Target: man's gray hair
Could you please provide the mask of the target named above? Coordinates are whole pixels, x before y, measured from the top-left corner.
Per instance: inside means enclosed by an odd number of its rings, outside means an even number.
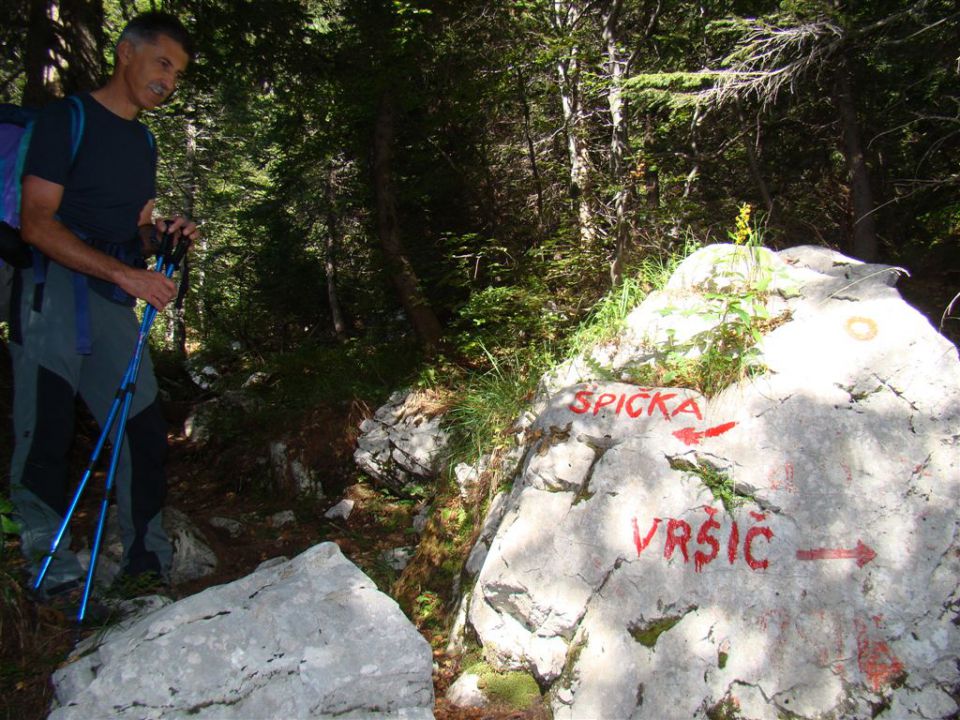
[[[194,57],[194,48],[192,40],[186,28],[178,18],[168,13],[157,11],[151,11],[139,15],[130,20],[121,33],[118,43],[128,40],[135,45],[140,45],[143,41],[154,43],[159,35],[164,35],[180,44],[190,58]]]

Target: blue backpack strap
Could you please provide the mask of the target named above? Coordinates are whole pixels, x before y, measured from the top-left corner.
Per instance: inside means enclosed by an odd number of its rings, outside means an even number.
[[[68,100],[70,108],[71,155],[70,160],[71,166],[75,160],[81,142],[85,124],[85,113],[81,100],[76,96],[69,96]],[[47,259],[37,249],[32,247],[35,291],[33,301],[35,311],[39,312],[42,306],[43,285],[46,277]],[[32,133],[33,127],[32,121],[25,131],[21,155],[18,159],[18,178],[22,173],[22,168]],[[20,197],[17,197],[17,206],[20,207]]]
[[[36,312],[41,312],[44,286],[48,260],[40,251],[32,247],[34,288],[33,299],[33,310]]]
[[[89,355],[92,351],[92,341],[87,280],[85,274],[73,272],[76,339],[76,350],[78,354]],[[69,96],[68,100],[70,107],[71,152],[70,163],[74,163],[81,143],[85,126],[85,112],[81,99],[76,96]],[[42,308],[43,291],[49,259],[34,248],[33,255],[34,289],[33,306],[35,311],[40,312]],[[85,238],[71,228],[73,232],[85,240]]]
[[[92,351],[92,337],[89,302],[89,293],[86,275],[78,272],[73,273],[75,315],[76,325],[76,352],[81,355],[90,355]]]
[[[73,95],[68,97],[71,107],[71,164],[75,161],[80,145],[85,127],[85,114],[83,104],[79,97]]]
[[[13,278],[12,282],[10,308],[11,308],[10,317],[8,322],[11,341],[19,345],[23,344],[21,308],[21,301],[23,289],[23,278],[21,269],[17,268],[13,268]]]
[[[77,353],[83,355],[90,355],[92,351],[92,335],[89,305],[89,296],[87,278],[84,274],[75,271],[73,275],[75,312],[76,348]],[[85,113],[82,101],[75,94],[68,97],[71,109],[71,165],[75,162],[85,128]],[[81,239],[86,240],[82,235]]]
[[[33,130],[33,121],[31,120],[25,125],[15,163],[14,174],[15,201],[16,215],[14,219],[18,228],[20,224],[19,208],[21,207],[22,193],[22,185],[18,178],[21,178],[26,158],[26,156]]]

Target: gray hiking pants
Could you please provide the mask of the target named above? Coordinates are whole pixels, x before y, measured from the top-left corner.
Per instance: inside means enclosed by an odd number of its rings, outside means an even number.
[[[21,546],[31,571],[35,576],[69,506],[68,486],[71,494],[80,477],[68,478],[67,455],[73,438],[75,399],[78,393],[102,428],[136,346],[139,324],[133,309],[110,301],[88,289],[88,298],[92,351],[89,355],[77,354],[73,273],[50,261],[38,306],[32,270],[21,271],[23,290],[19,305],[23,343],[10,342],[14,379],[14,419],[15,446],[11,464],[11,495],[22,530]],[[157,398],[157,386],[149,353],[145,350],[127,423],[115,483],[121,537],[124,549],[123,570],[131,575],[153,570],[167,577],[172,559],[172,546],[163,529],[161,513],[166,491],[163,465],[167,451],[166,428]],[[65,536],[43,582],[46,589],[83,576],[83,571],[70,546],[69,534]],[[103,484],[90,480],[86,492],[102,499]],[[98,468],[109,468],[110,443],[102,451]]]

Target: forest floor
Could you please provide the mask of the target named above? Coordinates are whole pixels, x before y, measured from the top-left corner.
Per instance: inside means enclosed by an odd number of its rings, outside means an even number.
[[[388,497],[359,481],[352,457],[358,426],[365,409],[356,404],[313,408],[306,417],[290,418],[290,427],[296,427],[303,452],[323,482],[327,497],[308,504],[268,491],[269,483],[263,482],[267,449],[244,443],[223,447],[213,440],[202,446],[193,445],[183,436],[183,421],[190,409],[189,402],[176,402],[166,407],[171,423],[168,504],[184,512],[203,533],[220,561],[215,574],[174,588],[176,599],[250,574],[262,561],[279,556],[292,557],[320,542],[332,541],[385,590],[397,576],[380,558],[382,551],[411,544],[409,531],[416,509],[413,503]],[[27,601],[9,582],[2,587],[0,628],[3,644],[0,659],[0,717],[9,720],[39,720],[47,715],[52,695],[50,674],[63,662],[81,633],[69,617]],[[550,715],[541,705],[522,712],[508,708],[458,709],[443,700],[446,689],[459,672],[458,661],[444,653],[445,639],[423,631],[433,646],[437,670],[434,677],[436,697],[435,716],[440,719],[540,720]],[[903,295],[938,327],[944,310],[960,287],[960,278],[941,274],[933,278],[910,278],[898,285]],[[95,479],[77,514],[74,537],[89,537],[100,485]],[[87,418],[80,421],[73,464],[82,468],[98,431]],[[10,381],[7,353],[2,351],[0,374],[0,414],[9,417]],[[244,520],[244,531],[235,539],[208,524],[214,515]],[[323,512],[346,496],[357,503],[347,521],[325,520]],[[294,509],[297,522],[278,528],[270,527],[264,520],[277,512]],[[8,540],[0,555],[6,572],[17,565],[16,540]],[[955,343],[960,342],[960,322],[952,320],[943,333]],[[6,465],[10,454],[8,432],[0,443],[0,461]]]

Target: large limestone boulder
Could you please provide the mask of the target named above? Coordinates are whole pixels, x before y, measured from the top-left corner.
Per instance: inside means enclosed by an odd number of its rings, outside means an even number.
[[[684,337],[692,348],[706,328],[705,297],[725,287],[744,250],[727,246],[706,248],[681,265],[668,287],[636,310],[622,339],[587,362],[573,363],[544,381],[545,391],[512,492],[500,504],[472,569],[479,567],[465,616],[490,660],[502,668],[527,668],[547,687],[555,718],[688,718],[714,716],[775,720],[779,718],[946,718],[957,712],[960,582],[960,366],[957,351],[892,288],[897,272],[810,247],[763,255],[772,293],[764,302],[783,323],[763,338],[760,349],[765,374],[738,382],[711,399],[681,388],[644,388],[624,382],[593,381],[586,375],[601,357],[614,376],[639,362],[656,362],[664,346]]]
[[[78,648],[70,662],[54,674],[57,706],[49,717],[57,720],[99,718],[307,718],[318,717],[365,718],[433,718],[432,654],[429,646],[395,604],[331,543],[322,543],[291,560],[268,563],[254,573],[230,584],[213,588],[122,624]]]

